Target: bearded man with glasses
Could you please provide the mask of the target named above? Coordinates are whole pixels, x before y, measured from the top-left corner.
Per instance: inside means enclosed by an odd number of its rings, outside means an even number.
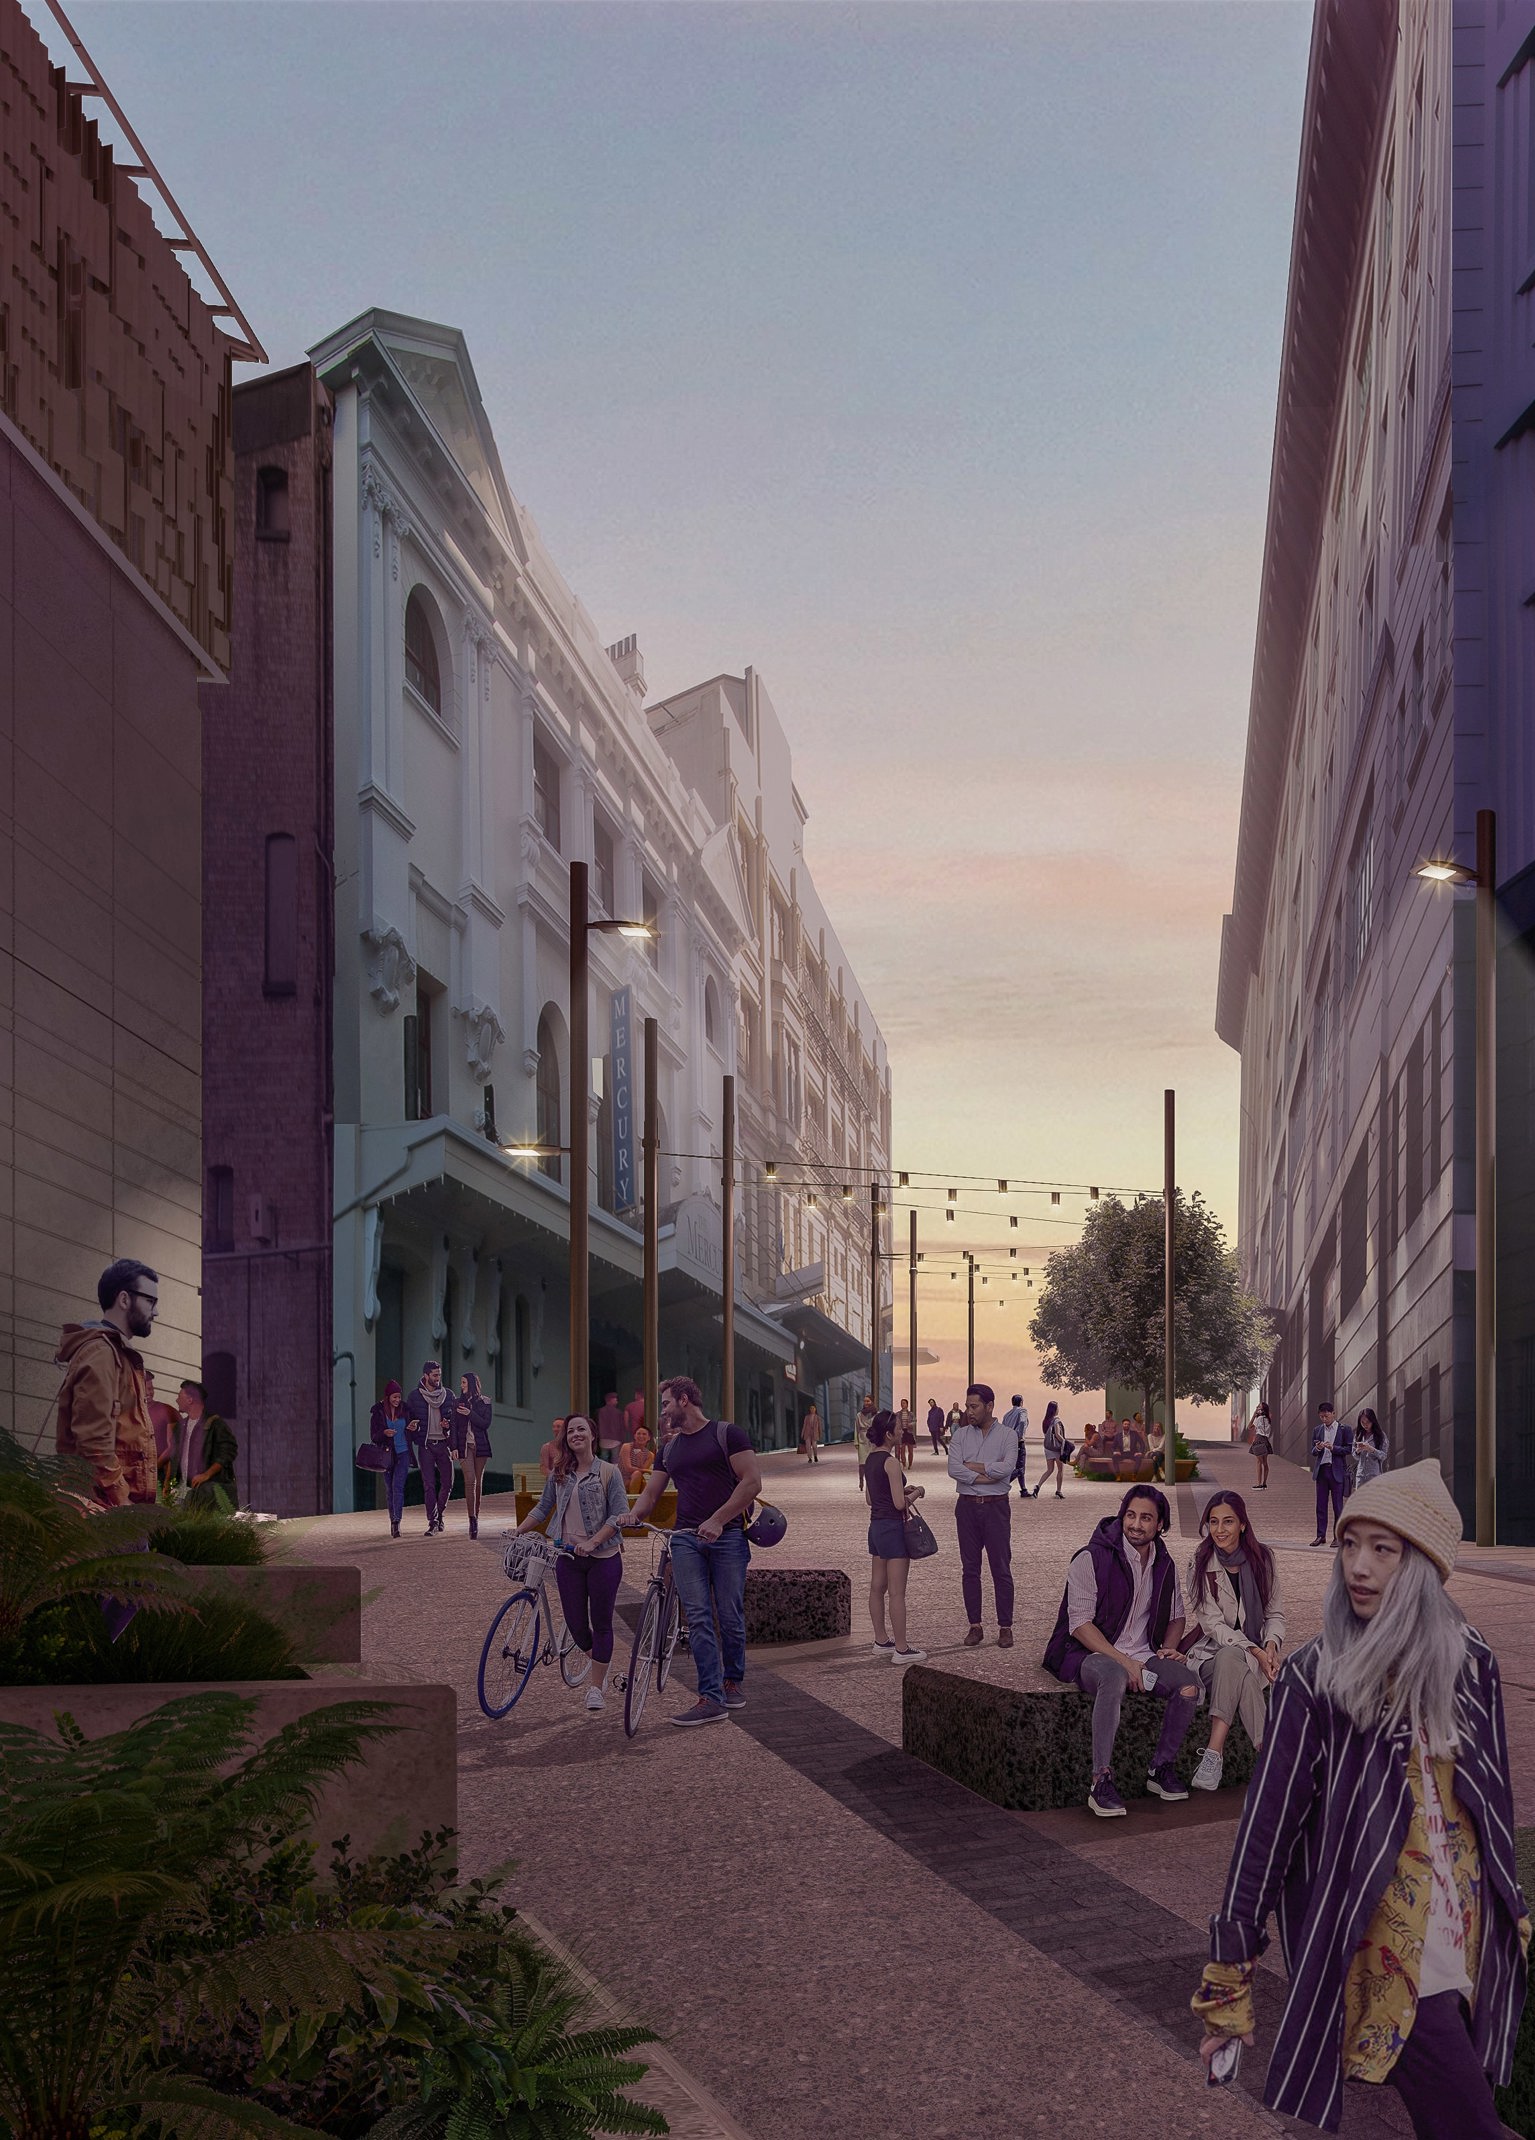
[[[102,1273],[97,1289],[101,1319],[64,1327],[55,1364],[65,1370],[57,1401],[56,1445],[60,1454],[81,1457],[92,1466],[96,1500],[104,1507],[156,1501],[156,1439],[149,1408],[144,1359],[131,1341],[150,1336],[159,1305],[158,1274],[142,1262],[120,1258]]]

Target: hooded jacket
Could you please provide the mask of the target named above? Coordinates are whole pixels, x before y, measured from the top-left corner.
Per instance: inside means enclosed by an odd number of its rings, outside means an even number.
[[[111,1322],[64,1325],[55,1364],[66,1369],[57,1400],[56,1445],[59,1454],[84,1458],[92,1467],[97,1498],[105,1507],[156,1499],[157,1455],[154,1429],[148,1408],[143,1359]]]
[[[487,1458],[492,1454],[489,1431],[492,1415],[491,1402],[483,1395],[478,1375],[469,1372],[465,1378],[469,1385],[468,1396],[450,1399],[449,1416],[449,1439],[455,1457],[462,1460],[472,1432],[474,1455]]]

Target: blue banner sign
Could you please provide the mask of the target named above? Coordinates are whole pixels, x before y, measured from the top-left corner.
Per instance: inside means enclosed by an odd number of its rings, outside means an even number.
[[[617,1212],[632,1210],[639,1202],[636,1181],[635,1094],[633,1043],[632,992],[627,986],[615,991],[611,999],[610,1061],[612,1079],[611,1112],[614,1147],[614,1201]]]

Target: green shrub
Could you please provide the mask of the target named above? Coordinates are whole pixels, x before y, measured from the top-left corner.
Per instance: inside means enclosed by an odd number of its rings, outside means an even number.
[[[264,1565],[269,1556],[263,1530],[251,1521],[215,1511],[178,1506],[164,1512],[148,1533],[151,1550],[187,1565],[253,1566]]]
[[[469,2140],[587,2140],[596,2133],[665,2133],[666,2122],[624,2093],[646,2070],[625,2055],[649,2036],[641,2029],[579,2029],[579,1998],[568,1978],[524,1936],[495,1879],[451,1885],[448,1830],[399,1857],[352,1862],[343,1838],[324,1884],[312,1878],[313,1847],[300,1839],[323,1781],[355,1762],[368,1738],[389,1729],[386,1703],[344,1703],[297,1720],[258,1747],[252,1741],[253,1702],[206,1692],[169,1702],[126,1732],[87,1743],[67,1716],[55,1736],[0,1726],[0,1945],[8,1967],[0,2017],[0,2129],[22,2140],[234,2139],[243,2131],[276,2136],[325,2131],[349,2140],[380,2129],[399,2140],[451,2130]]]
[[[294,1679],[307,1676],[298,1663],[292,1639],[284,1629],[240,1599],[207,1592],[176,1614],[137,1614],[115,1641],[96,1601],[74,1600],[43,1609],[29,1620],[19,1639],[0,1656],[0,1675],[5,1683],[23,1685],[145,1684]]]

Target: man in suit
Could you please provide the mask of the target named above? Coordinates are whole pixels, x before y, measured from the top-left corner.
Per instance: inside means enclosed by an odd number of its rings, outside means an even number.
[[[1317,1535],[1312,1542],[1314,1547],[1328,1543],[1328,1512],[1331,1507],[1334,1544],[1336,1540],[1336,1525],[1348,1487],[1353,1431],[1348,1422],[1336,1420],[1332,1400],[1322,1400],[1318,1406],[1318,1418],[1313,1433],[1311,1460],[1316,1486],[1316,1513]]]

